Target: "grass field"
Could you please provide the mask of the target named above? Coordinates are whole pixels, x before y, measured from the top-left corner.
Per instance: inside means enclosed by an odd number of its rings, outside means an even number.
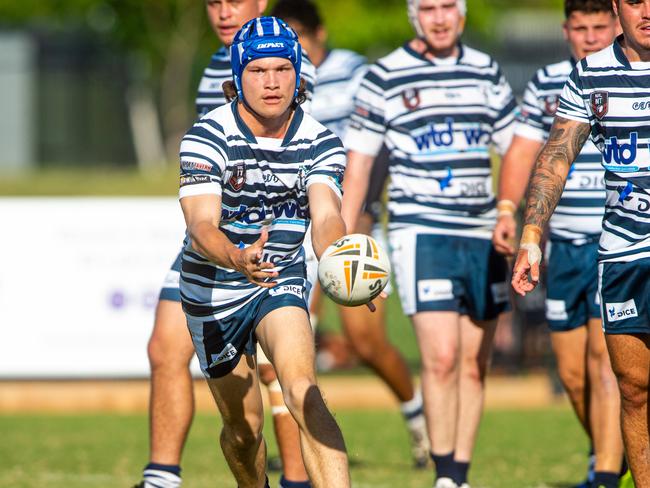
[[[0,486],[10,488],[104,488],[131,487],[137,480],[147,457],[147,419],[145,415],[102,415],[80,416],[0,416]],[[564,407],[530,411],[487,411],[482,425],[470,478],[473,488],[568,487],[580,480],[585,471],[587,443],[571,411]],[[432,472],[416,472],[411,469],[406,435],[399,414],[393,411],[346,411],[335,412],[345,435],[350,457],[354,487],[399,488],[431,487]],[[216,415],[198,415],[194,422],[184,456],[183,473],[185,488],[236,487],[219,449],[218,436],[220,420]],[[269,454],[277,452],[272,439],[269,443]],[[271,479],[273,487],[277,486],[277,474],[273,473]],[[265,428],[269,437],[270,422]]]

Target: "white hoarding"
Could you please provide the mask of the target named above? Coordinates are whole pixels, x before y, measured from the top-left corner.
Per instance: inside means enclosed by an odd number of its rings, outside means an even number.
[[[146,377],[149,373],[146,345],[151,332],[156,301],[163,279],[180,248],[185,229],[181,210],[176,198],[0,198],[0,378]],[[195,363],[192,370],[199,373]]]

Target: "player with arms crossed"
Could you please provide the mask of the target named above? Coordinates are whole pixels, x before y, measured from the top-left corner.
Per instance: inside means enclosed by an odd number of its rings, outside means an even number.
[[[613,0],[623,31],[611,46],[580,61],[571,73],[562,93],[558,110],[548,139],[538,157],[528,191],[523,232],[512,280],[515,291],[524,296],[538,284],[541,253],[539,246],[542,232],[560,199],[571,167],[590,136],[602,155],[602,164],[605,168],[606,202],[599,247],[599,290],[604,331],[612,366],[618,382],[621,400],[623,436],[626,454],[637,487],[650,487],[650,443],[648,429],[648,384],[650,376],[650,215],[650,127],[645,110],[650,104],[650,0]]]
[[[194,351],[181,305],[179,282],[181,266],[181,254],[179,253],[165,279],[156,310],[154,326],[148,347],[148,352],[151,369],[150,420],[150,461],[143,471],[143,481],[137,486],[163,488],[176,488],[181,485],[180,468],[181,455],[192,420],[194,409],[193,385],[189,367]],[[236,33],[245,22],[262,14],[267,4],[267,0],[206,0],[207,17],[215,33],[223,45],[213,56],[201,79],[196,100],[197,114],[202,116],[228,102],[222,88],[223,83],[232,79],[229,48]],[[283,466],[282,483],[289,481],[296,483],[296,488],[309,488],[307,476],[300,453],[298,428],[285,406],[276,376],[270,364],[259,366],[260,379],[268,386],[274,426]],[[302,74],[307,83],[307,97],[312,96],[315,70],[307,57],[303,57]]]
[[[515,99],[496,62],[487,55],[459,43],[467,12],[464,0],[408,0],[408,13],[418,36],[371,66],[356,96],[356,108],[344,142],[349,151],[342,213],[349,229],[354,228],[365,197],[374,158],[384,142],[390,151],[389,234],[395,275],[404,311],[413,321],[422,360],[422,383],[426,417],[437,479],[436,488],[468,487],[467,476],[482,411],[484,384],[497,317],[508,307],[505,258],[494,251],[490,240],[496,217],[495,199],[491,189],[490,146],[503,154],[510,144],[516,109]]]
[[[595,454],[595,478],[589,480],[594,486],[617,487],[623,452],[620,424],[620,404],[602,329],[598,293],[597,254],[605,202],[604,172],[600,164],[601,154],[593,143],[587,142],[574,163],[558,208],[550,221],[550,239],[548,259],[546,313],[560,377],[578,417],[590,438]],[[610,0],[565,0],[564,33],[573,59],[549,65],[539,70],[529,84],[525,93],[520,117],[512,143],[501,164],[498,201],[499,214],[492,241],[498,251],[512,257],[515,251],[512,242],[516,233],[515,211],[523,197],[536,157],[549,134],[562,89],[577,60],[599,51],[612,43],[617,33],[619,25]]]
[[[309,0],[279,0],[272,9],[272,14],[285,20],[297,33],[302,44],[316,68],[317,83],[314,88],[311,110],[311,115],[343,140],[354,106],[354,96],[367,69],[365,58],[355,52],[343,49],[328,49],[326,31],[315,3]],[[412,442],[411,447],[415,467],[424,469],[429,463],[429,448],[421,396],[420,392],[415,390],[408,366],[397,348],[389,342],[386,332],[384,300],[377,300],[375,313],[365,307],[339,307],[343,329],[353,349],[364,363],[377,373],[398,399]],[[364,222],[348,233],[359,232],[373,235],[381,244],[385,244],[384,231],[380,223],[376,222],[376,231],[372,231],[374,217],[366,212]],[[380,175],[371,184],[376,200],[380,199],[386,177]],[[386,176],[386,165],[375,162],[373,169],[381,168]]]
[[[181,173],[180,201],[187,225],[180,284],[183,307],[199,361],[224,421],[220,446],[240,487],[261,488],[265,485],[266,448],[262,435],[263,412],[254,347],[259,343],[276,370],[288,408],[300,427],[302,452],[311,482],[316,487],[349,487],[347,457],[341,432],[325,405],[315,381],[313,336],[307,312],[307,285],[302,242],[311,219],[314,251],[319,257],[329,244],[346,234],[340,211],[340,184],[345,166],[345,154],[339,139],[298,107],[304,96],[304,83],[300,80],[301,50],[296,34],[283,22],[271,16],[250,20],[236,35],[230,50],[236,100],[207,114],[186,134],[180,147]]]

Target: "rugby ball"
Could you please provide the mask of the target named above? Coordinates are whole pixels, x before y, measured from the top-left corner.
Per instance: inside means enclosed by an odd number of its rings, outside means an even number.
[[[328,247],[321,256],[318,267],[318,276],[323,292],[338,304],[349,306],[356,306],[365,304],[371,301],[379,295],[389,281],[391,269],[390,262],[387,254],[372,237],[364,234],[350,234],[341,238]]]

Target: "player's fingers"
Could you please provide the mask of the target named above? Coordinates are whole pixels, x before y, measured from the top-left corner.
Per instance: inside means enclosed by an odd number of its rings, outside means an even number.
[[[540,271],[540,267],[539,262],[536,262],[531,266],[530,271],[530,276],[533,283],[533,284],[537,284],[539,281]]]
[[[270,269],[275,267],[276,266],[272,263],[268,262],[260,262],[262,263],[258,263],[258,268],[261,269]]]

